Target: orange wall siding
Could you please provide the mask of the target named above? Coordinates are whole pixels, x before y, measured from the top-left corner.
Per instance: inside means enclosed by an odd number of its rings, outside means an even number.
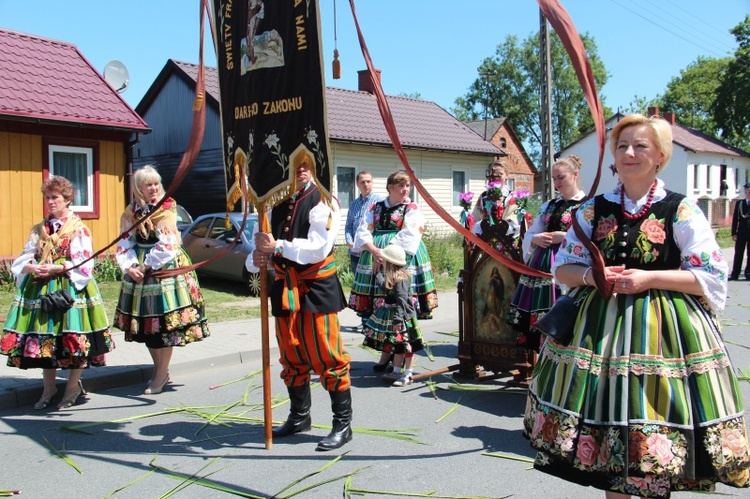
[[[43,156],[42,136],[38,135],[0,131],[0,233],[4,235],[0,240],[0,258],[14,258],[20,254],[27,239],[32,226],[44,217],[43,197],[41,191],[43,175]],[[119,218],[125,205],[124,192],[125,154],[123,143],[115,141],[99,141],[99,218],[84,220],[94,236],[94,247],[98,249],[116,238],[119,233]]]

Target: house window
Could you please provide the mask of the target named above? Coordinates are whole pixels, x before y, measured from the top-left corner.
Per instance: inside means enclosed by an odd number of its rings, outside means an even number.
[[[467,191],[466,184],[466,172],[462,171],[453,171],[452,174],[453,179],[452,198],[452,206],[460,206],[460,201],[459,194]]]
[[[508,178],[505,182],[505,186],[509,189],[507,190],[513,191],[515,188],[515,179]]]
[[[99,168],[96,160],[98,149],[96,143],[77,144],[53,144],[45,142],[47,151],[45,168],[48,176],[58,175],[64,177],[70,181],[75,188],[76,192],[70,208],[83,218],[98,218],[98,180]]]
[[[500,144],[501,148],[506,148],[507,144],[506,138],[505,137],[501,137],[500,140]]]
[[[337,167],[336,181],[337,195],[339,201],[342,209],[348,209],[351,203],[355,198],[356,183],[355,182],[355,167]]]
[[[693,168],[693,188],[694,194],[696,194],[700,193],[700,174],[699,165],[694,163]]]

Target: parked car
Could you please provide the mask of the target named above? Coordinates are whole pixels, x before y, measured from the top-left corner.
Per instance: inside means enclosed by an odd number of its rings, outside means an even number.
[[[193,223],[193,219],[189,212],[181,205],[177,204],[176,206],[177,216],[177,227],[181,234],[184,234],[186,229]]]
[[[231,228],[227,229],[226,224],[226,212],[201,215],[183,233],[183,246],[194,263],[201,262],[207,260],[226,248],[235,237],[242,223],[243,213],[230,213]],[[251,294],[257,297],[260,293],[260,273],[249,273],[245,267],[245,260],[250,251],[250,242],[254,228],[258,221],[257,214],[249,214],[239,242],[226,253],[216,260],[201,267],[196,271],[201,274],[247,283]],[[270,280],[274,279],[274,271],[270,270],[268,274]]]

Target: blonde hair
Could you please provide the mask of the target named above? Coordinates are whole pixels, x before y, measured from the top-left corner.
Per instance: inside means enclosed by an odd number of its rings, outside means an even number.
[[[384,285],[387,290],[391,290],[399,281],[406,279],[411,280],[411,275],[406,266],[394,264],[388,261],[384,261],[384,269],[385,281]]]
[[[617,144],[623,131],[627,128],[634,126],[647,126],[651,131],[651,137],[658,150],[664,155],[663,163],[657,168],[657,173],[663,171],[666,167],[670,160],[673,152],[672,132],[670,123],[657,115],[649,117],[637,113],[628,115],[616,125],[612,131],[610,139],[610,148],[614,157],[617,148]]]
[[[559,165],[563,165],[568,166],[571,173],[576,171],[580,171],[582,168],[582,163],[579,157],[575,154],[563,157],[554,163],[553,167]]]
[[[147,165],[137,170],[134,174],[133,189],[136,201],[141,207],[145,207],[149,203],[146,196],[142,189],[142,184],[149,184],[155,182],[159,182],[159,200],[164,196],[165,192],[161,183],[162,179],[155,167],[151,165]]]

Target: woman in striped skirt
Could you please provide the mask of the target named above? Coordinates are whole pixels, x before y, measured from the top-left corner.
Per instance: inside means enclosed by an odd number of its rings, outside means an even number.
[[[388,198],[376,203],[367,211],[356,231],[353,250],[362,250],[356,271],[348,306],[364,317],[371,315],[375,299],[385,297],[378,286],[373,269],[373,258],[383,263],[380,253],[388,244],[393,243],[401,247],[407,254],[407,268],[412,276],[412,290],[416,303],[419,319],[431,318],[431,311],[438,306],[437,292],[432,268],[428,253],[422,240],[425,224],[424,214],[417,205],[409,199],[411,183],[407,173],[403,171],[397,171],[388,176],[387,183]]]
[[[105,354],[114,348],[107,317],[98,287],[93,277],[94,261],[89,261],[77,268],[72,268],[88,259],[93,253],[91,232],[70,208],[75,192],[74,186],[63,176],[51,176],[44,182],[42,190],[49,215],[41,222],[34,226],[21,254],[13,263],[11,269],[17,280],[18,291],[13,300],[0,340],[0,352],[8,356],[8,366],[22,368],[42,368],[44,389],[41,398],[33,407],[38,410],[46,408],[57,394],[56,379],[56,368],[69,370],[65,392],[57,407],[62,410],[76,404],[85,393],[80,379],[83,368],[105,365]]]
[[[614,285],[614,294],[605,300],[594,286],[590,253],[570,229],[566,235],[551,271],[580,303],[572,339],[566,346],[549,339],[545,342],[530,385],[523,431],[538,451],[535,468],[579,484],[603,489],[608,497],[669,497],[671,490],[712,490],[717,482],[736,487],[748,487],[750,452],[739,386],[722,339],[716,311],[723,309],[726,300],[727,264],[712,234],[710,225],[695,203],[666,189],[657,176],[666,166],[672,154],[671,126],[661,118],[630,115],[619,122],[612,132],[610,144],[621,183],[613,191],[581,204],[576,220],[602,253],[606,263],[605,278]]]
[[[143,215],[151,213],[150,217],[119,240],[116,258],[124,275],[115,315],[114,326],[125,332],[125,341],[145,343],[154,363],[153,375],[144,394],[159,394],[169,381],[169,366],[174,346],[181,346],[201,340],[209,335],[202,294],[194,271],[186,272],[173,277],[157,278],[150,275],[151,270],[168,270],[191,265],[190,259],[182,247],[180,234],[176,224],[176,202],[171,198],[166,199],[159,209],[154,207],[165,194],[158,171],[148,164],[134,174],[134,187],[135,199],[126,209],[121,219],[121,230],[126,231]]]

